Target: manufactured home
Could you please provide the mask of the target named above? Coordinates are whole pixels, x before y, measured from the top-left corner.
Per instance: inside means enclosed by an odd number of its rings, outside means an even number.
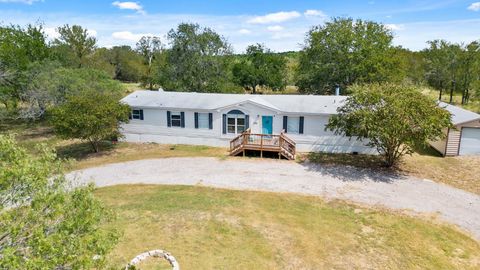
[[[271,151],[290,159],[294,159],[296,151],[307,152],[356,153],[375,154],[375,150],[359,140],[338,135],[324,129],[330,117],[337,113],[337,108],[343,104],[347,97],[343,96],[299,95],[268,95],[222,94],[185,92],[168,92],[160,91],[136,91],[121,100],[132,108],[130,122],[122,126],[123,139],[130,142],[152,142],[170,144],[185,144],[230,147],[231,154],[244,154],[246,150]],[[440,103],[439,106],[443,107],[451,113],[455,128],[446,130],[446,139],[430,143],[432,146],[445,156],[459,155],[480,154],[480,115],[445,103]]]
[[[463,109],[459,107],[442,102],[439,102],[439,106],[449,111],[452,117],[452,123],[454,127],[444,131],[445,135],[445,139],[433,142],[430,142],[430,145],[444,156],[473,155],[480,155],[480,115],[476,113]]]
[[[342,153],[375,153],[374,149],[357,140],[335,135],[331,132],[324,130],[329,118],[345,100],[345,96],[287,95],[268,95],[222,94],[183,92],[167,92],[161,91],[136,91],[121,100],[132,108],[131,121],[122,127],[125,140],[131,142],[153,142],[171,144],[187,144],[229,147],[233,154],[240,153],[246,149],[255,150],[276,151],[288,158],[293,158],[295,151],[316,151]]]

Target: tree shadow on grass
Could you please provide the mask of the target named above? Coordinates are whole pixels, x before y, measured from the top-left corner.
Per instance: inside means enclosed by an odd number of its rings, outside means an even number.
[[[94,152],[94,151],[90,143],[84,142],[79,142],[57,147],[57,153],[58,157],[66,159],[70,159],[81,160],[93,157],[97,157],[107,155],[111,153],[115,148],[115,144],[109,141],[104,141],[100,144],[98,153]]]
[[[315,153],[308,153],[300,158],[300,163],[310,171],[318,172],[338,179],[342,181],[351,182],[369,181],[391,183],[396,180],[404,178],[405,174],[396,168],[388,168],[384,166],[381,156],[372,155],[350,154]]]
[[[439,153],[439,152],[429,145],[419,145],[414,148],[415,152],[416,153],[422,156],[441,157],[443,156]]]

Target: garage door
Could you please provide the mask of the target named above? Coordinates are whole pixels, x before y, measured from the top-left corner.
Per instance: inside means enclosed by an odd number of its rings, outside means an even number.
[[[463,128],[462,130],[459,154],[462,155],[480,155],[480,128]]]

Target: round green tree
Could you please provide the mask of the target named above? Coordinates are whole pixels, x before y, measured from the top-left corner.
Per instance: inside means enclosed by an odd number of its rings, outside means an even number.
[[[444,130],[452,126],[450,113],[444,109],[439,107],[435,101],[421,94],[415,87],[386,83],[382,84],[354,85],[350,89],[353,93],[338,110],[338,114],[331,117],[326,128],[338,134],[356,138],[375,148],[384,158],[386,166],[393,166],[403,155],[413,153],[415,146],[427,145],[428,141],[434,141],[445,136]]]
[[[84,91],[68,97],[65,103],[54,108],[51,115],[50,122],[53,125],[55,133],[60,137],[66,139],[78,139],[89,142],[95,152],[98,152],[100,143],[104,140],[121,137],[119,129],[121,124],[127,122],[131,107],[119,101],[117,95],[109,93],[102,93],[94,91]]]

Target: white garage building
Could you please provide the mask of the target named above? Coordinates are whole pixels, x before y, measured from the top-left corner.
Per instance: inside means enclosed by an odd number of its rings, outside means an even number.
[[[438,106],[443,107],[451,113],[452,117],[452,122],[455,128],[445,130],[447,137],[443,140],[429,143],[434,148],[444,156],[473,155],[480,155],[480,115],[476,113],[463,109],[459,107],[442,102],[440,102]]]

